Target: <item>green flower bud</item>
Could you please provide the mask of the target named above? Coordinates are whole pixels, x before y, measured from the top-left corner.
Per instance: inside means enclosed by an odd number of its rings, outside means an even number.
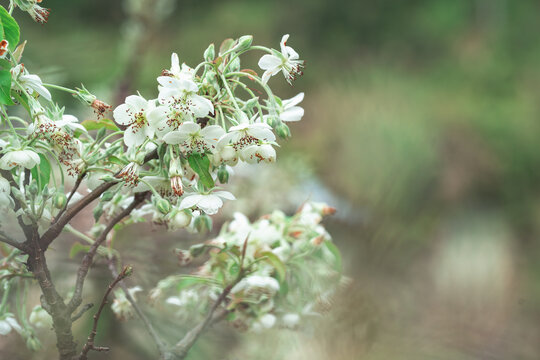
[[[213,61],[215,57],[215,47],[213,43],[208,46],[204,53],[204,59],[209,62]]]
[[[32,181],[30,185],[27,186],[27,192],[34,196],[37,195],[37,194],[39,190],[36,182],[34,181]]]
[[[266,118],[266,120],[267,124],[274,128],[278,125],[279,125],[280,121],[276,116],[270,116]]]
[[[202,214],[195,218],[194,223],[195,228],[199,233],[204,234],[212,229],[212,219],[206,214]]]
[[[31,350],[32,351],[39,351],[41,348],[41,343],[38,338],[37,338],[34,336],[29,336],[27,339],[26,344],[27,348]]]
[[[169,201],[163,198],[160,198],[156,203],[156,207],[159,211],[160,212],[165,215],[169,213],[171,209],[171,205],[170,205]]]
[[[286,124],[282,123],[281,123],[277,125],[275,129],[278,136],[283,139],[286,139],[291,137],[291,133],[289,128]]]
[[[98,223],[99,219],[103,213],[103,207],[101,203],[100,203],[94,208],[93,213],[93,215],[96,223],[97,221]]]
[[[238,42],[236,46],[235,45],[232,51],[238,52],[241,51],[248,49],[251,45],[253,40],[253,36],[251,35],[244,35],[246,36],[241,36],[238,40]]]
[[[218,178],[220,182],[220,183],[225,184],[228,182],[229,178],[229,173],[224,165],[221,165],[218,171]]]
[[[53,201],[54,206],[58,209],[60,209],[64,208],[67,202],[67,196],[62,192],[59,192],[55,193]]]
[[[106,191],[102,194],[101,199],[102,202],[107,202],[113,199],[114,195],[115,194],[111,191]]]

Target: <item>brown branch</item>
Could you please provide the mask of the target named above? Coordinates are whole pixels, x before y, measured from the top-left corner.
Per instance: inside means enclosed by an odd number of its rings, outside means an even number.
[[[115,286],[123,279],[131,274],[132,268],[128,266],[125,266],[122,271],[108,287],[104,295],[98,310],[96,314],[93,317],[93,326],[89,336],[79,356],[79,360],[87,360],[87,355],[90,350],[99,351],[107,351],[110,349],[107,347],[96,347],[94,344],[95,337],[97,334],[97,328],[98,324],[102,311],[107,303],[108,303],[107,299],[109,295]]]
[[[2,231],[0,231],[0,241],[20,250],[25,253],[27,249],[24,243],[20,242],[17,241],[6,234]]]
[[[85,305],[84,305],[76,314],[72,316],[71,320],[74,322],[80,318],[83,314],[94,306],[94,304],[93,303],[89,303]]]
[[[56,239],[63,229],[69,222],[72,218],[88,205],[117,183],[119,181],[111,181],[102,184],[75,204],[68,208],[64,214],[52,225],[49,228],[41,237],[40,244],[43,250],[46,251],[49,245]],[[157,148],[146,155],[144,159],[145,163],[158,157]]]
[[[85,255],[78,270],[74,294],[73,295],[68,305],[69,310],[73,312],[82,302],[82,293],[85,279],[91,265],[92,265],[93,259],[99,247],[105,240],[107,235],[114,227],[118,223],[131,213],[137,206],[143,202],[149,193],[147,192],[135,194],[134,199],[130,205],[117,215],[108,223],[106,227],[92,245],[89,250]]]
[[[149,320],[140,308],[135,300],[128,290],[127,286],[122,279],[119,284],[123,291],[127,299],[143,323],[147,332],[151,336],[155,343],[161,356],[164,357],[167,351],[167,344],[161,338],[155,330]],[[108,263],[109,269],[113,277],[115,278],[119,275],[116,269],[116,258],[110,258]]]

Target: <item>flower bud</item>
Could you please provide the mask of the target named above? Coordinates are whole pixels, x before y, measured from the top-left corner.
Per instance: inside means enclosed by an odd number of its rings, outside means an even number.
[[[39,190],[36,182],[34,181],[32,181],[30,185],[27,186],[27,192],[34,196],[37,195],[37,194]]]
[[[67,202],[67,198],[65,194],[62,192],[56,192],[54,196],[53,201],[54,206],[58,209],[61,209],[65,207]]]
[[[274,128],[280,124],[278,117],[274,116],[270,116],[266,118],[266,123],[273,128]]]
[[[168,225],[169,225],[169,229],[173,231],[179,229],[187,227],[191,222],[191,218],[192,218],[190,214],[187,210],[182,210],[180,211],[173,212],[173,213],[169,220]]]
[[[204,57],[205,61],[209,61],[210,62],[214,60],[215,56],[215,47],[213,43],[208,46],[204,53]]]
[[[96,223],[97,221],[98,223],[99,219],[103,213],[103,208],[101,203],[100,203],[94,208],[93,213],[93,215]]]
[[[233,47],[232,51],[238,52],[241,51],[248,49],[251,45],[253,40],[253,36],[251,35],[244,35],[239,38],[236,46]]]
[[[199,233],[204,234],[212,229],[212,219],[206,214],[202,214],[195,218],[194,225],[195,228]]]
[[[37,338],[34,336],[29,336],[27,339],[26,344],[27,348],[31,350],[32,351],[38,351],[40,350],[42,345],[38,338]]]
[[[102,194],[101,199],[102,202],[107,202],[111,200],[114,196],[114,193],[111,191],[106,191]]]
[[[278,136],[283,139],[287,139],[291,137],[291,133],[289,128],[286,124],[282,123],[281,123],[277,125],[275,129]]]
[[[221,165],[218,171],[218,178],[221,184],[225,184],[228,182],[229,178],[229,173],[224,165]]]
[[[156,207],[159,211],[160,212],[165,215],[169,213],[171,209],[171,205],[170,205],[169,201],[163,198],[160,198],[156,203]]]

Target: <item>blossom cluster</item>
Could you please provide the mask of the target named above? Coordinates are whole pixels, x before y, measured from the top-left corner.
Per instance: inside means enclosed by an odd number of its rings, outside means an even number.
[[[189,276],[173,276],[160,281],[150,294],[153,300],[161,298],[167,303],[177,308],[179,314],[204,314],[207,310],[226,289],[231,290],[221,308],[228,313],[227,319],[231,325],[240,330],[252,330],[257,331],[275,326],[293,328],[299,326],[302,319],[315,315],[331,301],[332,296],[341,280],[341,261],[339,253],[321,222],[324,216],[334,213],[334,209],[322,203],[306,203],[295,215],[287,216],[279,210],[252,223],[242,214],[236,213],[232,222],[224,225],[218,237],[203,244],[194,245],[188,250],[176,250],[180,261],[184,266],[207,254],[208,259]],[[179,293],[173,293],[181,288]]]

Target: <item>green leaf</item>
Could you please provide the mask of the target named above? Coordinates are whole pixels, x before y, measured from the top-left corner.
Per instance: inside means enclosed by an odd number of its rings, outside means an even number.
[[[102,128],[107,128],[105,129],[116,131],[120,130],[116,125],[111,119],[101,118],[103,119],[95,120],[85,120],[80,124],[83,126],[89,131],[94,130],[98,130]]]
[[[268,251],[261,253],[261,256],[265,256],[266,257],[266,261],[275,268],[278,277],[278,281],[282,284],[285,282],[286,278],[286,268],[284,263],[273,253],[269,251]]]
[[[69,258],[71,259],[81,252],[88,252],[90,248],[90,246],[81,244],[81,243],[77,241],[72,246],[69,253]]]
[[[20,31],[19,26],[12,16],[8,12],[3,6],[0,6],[0,22],[1,34],[2,38],[8,41],[9,45],[9,49],[14,50],[17,46],[19,42],[20,35]]]
[[[214,182],[209,172],[210,162],[207,156],[195,153],[188,157],[188,161],[190,166],[193,170],[193,171],[197,173],[201,182],[206,188],[210,189],[214,187]]]
[[[122,166],[128,165],[127,164],[127,162],[122,160],[119,158],[113,155],[112,155],[107,158],[110,163],[116,164]]]
[[[33,178],[37,180],[40,189],[44,188],[49,184],[51,172],[51,166],[46,156],[42,154],[39,154],[40,160],[40,164],[31,169],[31,173]]]
[[[10,105],[14,104],[11,98],[11,82],[12,80],[10,71],[7,69],[3,70],[0,70],[0,104]]]
[[[234,39],[230,38],[226,39],[225,39],[220,46],[219,53],[219,55],[221,55],[230,49],[231,49],[235,41]]]
[[[336,245],[332,242],[330,241],[326,241],[323,243],[326,248],[331,252],[335,259],[334,266],[336,271],[337,271],[342,274],[342,257],[340,252]]]

